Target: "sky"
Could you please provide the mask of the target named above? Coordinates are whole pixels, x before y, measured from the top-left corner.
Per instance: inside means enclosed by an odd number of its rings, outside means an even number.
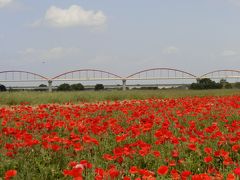
[[[49,77],[57,75],[67,71],[88,68],[105,70],[122,76],[126,76],[135,72],[149,68],[164,67],[179,69],[197,75],[220,69],[240,69],[240,0],[134,0],[123,0],[119,1],[109,0],[43,0],[39,1],[31,0],[0,0],[0,71],[11,70],[24,70],[37,73]]]

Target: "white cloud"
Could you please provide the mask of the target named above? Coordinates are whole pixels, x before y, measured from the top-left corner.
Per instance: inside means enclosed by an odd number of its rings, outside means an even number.
[[[104,13],[101,11],[86,10],[84,9],[80,6],[76,5],[71,5],[68,9],[64,9],[56,7],[57,6],[52,6],[46,11],[45,16],[43,19],[35,21],[32,25],[33,26],[38,26],[44,24],[51,25],[49,26],[55,27],[62,28],[80,26],[92,26],[97,27],[105,24],[107,19]]]
[[[81,54],[81,50],[80,48],[76,48],[72,47],[73,48],[57,47],[53,47],[55,48],[46,49],[42,49],[28,48],[19,52],[23,57],[25,59],[34,61],[37,60],[41,60],[45,61],[50,60],[55,60],[62,59],[66,58],[75,57]]]
[[[174,46],[170,46],[163,49],[163,51],[164,54],[175,54],[179,52],[179,48],[178,48]]]
[[[0,0],[0,8],[6,7],[7,6],[14,1],[12,0]]]
[[[239,53],[233,50],[225,50],[222,52],[222,56],[234,56],[238,54]]]

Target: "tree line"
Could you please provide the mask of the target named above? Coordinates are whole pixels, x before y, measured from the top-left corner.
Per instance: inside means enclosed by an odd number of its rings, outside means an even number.
[[[70,85],[66,83],[65,83],[63,84],[62,84],[57,87],[57,91],[81,91],[85,89],[85,88],[81,83],[75,84]],[[104,90],[104,85],[102,84],[96,84],[94,88],[96,91],[99,90]]]
[[[71,84],[63,83],[65,84],[60,84],[57,88],[56,90],[59,91],[81,91],[85,90],[85,88],[81,83],[73,84],[69,85]],[[46,91],[48,88],[48,86],[44,84],[39,85],[37,88],[36,88],[33,90],[40,91]],[[98,91],[99,90],[104,90],[104,85],[102,84],[96,84],[94,88],[94,90]],[[0,91],[7,91],[7,90],[6,86],[5,86],[1,84],[0,85]]]
[[[203,90],[206,89],[232,89],[230,88],[240,89],[240,82],[232,83],[227,82],[225,79],[221,79],[218,83],[208,78],[203,78],[205,79],[197,79],[197,81],[196,83],[192,83],[189,87],[189,89]],[[75,84],[71,84],[63,83],[58,86],[56,90],[59,91],[81,91],[85,90],[85,86],[80,83]],[[47,85],[43,84],[42,84],[37,88],[33,90],[41,91],[45,91],[48,89]],[[102,84],[96,84],[94,88],[94,90],[98,91],[99,90],[104,90],[104,85]],[[7,89],[4,85],[0,84],[0,91],[7,91]],[[144,87],[141,89],[159,89],[156,87]]]
[[[197,79],[197,83],[192,83],[189,88],[190,89],[195,89],[199,90],[204,89],[230,89],[235,88],[240,89],[240,82],[232,83],[227,82],[225,79],[221,79],[219,83],[216,82],[208,78],[203,78],[205,79]]]

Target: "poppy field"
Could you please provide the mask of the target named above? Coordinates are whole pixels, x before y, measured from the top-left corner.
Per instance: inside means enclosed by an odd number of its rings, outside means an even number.
[[[178,98],[150,98],[143,100],[106,101],[91,103],[67,104],[46,104],[32,105],[24,104],[7,107],[0,107],[0,179],[74,179],[78,180],[85,179],[106,180],[110,179],[141,180],[168,179],[219,180],[223,179],[234,180],[240,179],[240,96],[236,95],[226,96],[186,97]]]

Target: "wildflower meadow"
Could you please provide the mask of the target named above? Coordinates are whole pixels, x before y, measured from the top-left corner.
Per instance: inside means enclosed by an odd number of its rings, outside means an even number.
[[[238,180],[240,176],[240,95],[216,97],[218,96],[197,97],[171,98],[162,99],[154,98],[143,100],[105,101],[95,103],[65,104],[52,104],[4,106],[0,107],[0,179],[73,179],[78,180],[85,179],[106,180],[110,179],[139,180],[171,179],[216,180],[226,179],[231,180]]]

